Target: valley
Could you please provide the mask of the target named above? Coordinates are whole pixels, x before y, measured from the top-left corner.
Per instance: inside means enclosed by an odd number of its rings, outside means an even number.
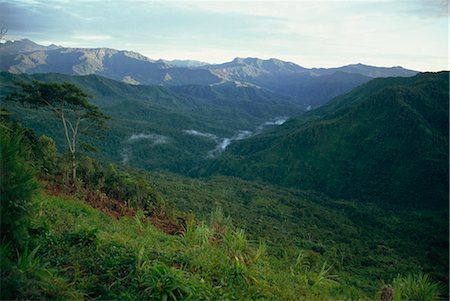
[[[6,230],[2,247],[2,299],[30,299],[41,297],[50,299],[191,300],[378,300],[382,289],[393,286],[400,297],[408,299],[420,281],[430,290],[430,300],[448,299],[448,162],[449,71],[419,72],[399,67],[379,67],[355,64],[332,68],[307,68],[277,59],[239,58],[218,65],[189,60],[153,60],[135,52],[103,48],[71,48],[55,45],[43,46],[28,40],[3,42],[0,47],[0,73],[2,172],[2,195],[8,203],[1,208]],[[89,104],[109,117],[105,128],[90,135],[80,134],[78,152],[70,158],[60,116],[44,106],[12,96],[20,89],[18,82],[52,84],[54,88],[33,96],[36,101],[53,95],[56,102],[65,99],[57,93],[58,86],[73,85],[86,93]],[[68,97],[60,107],[76,118],[76,99]],[[70,178],[70,168],[77,168],[77,177]],[[7,214],[18,218],[10,222]]]

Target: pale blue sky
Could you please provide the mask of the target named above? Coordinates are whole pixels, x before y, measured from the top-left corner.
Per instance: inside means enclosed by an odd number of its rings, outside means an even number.
[[[229,1],[129,1],[20,0],[0,2],[0,23],[8,28],[7,39],[28,38],[45,45],[52,43],[69,47],[106,47],[137,51],[153,59],[192,59],[216,63],[229,61],[236,57],[277,58],[293,62],[306,67],[330,67],[356,63],[384,66],[400,66],[422,71],[448,70],[448,0],[388,0],[380,1],[364,0],[342,1],[338,0],[318,1]]]

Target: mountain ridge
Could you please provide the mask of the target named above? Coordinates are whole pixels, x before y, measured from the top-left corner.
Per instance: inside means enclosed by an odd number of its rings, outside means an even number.
[[[353,88],[375,77],[396,76],[412,76],[417,72],[399,67],[386,68],[357,64],[334,68],[316,68],[308,69],[291,62],[287,62],[274,58],[266,60],[255,58],[236,58],[230,62],[219,64],[210,64],[188,60],[154,60],[136,52],[125,50],[119,50],[108,48],[71,48],[53,45],[49,46],[39,45],[29,40],[12,41],[0,45],[0,70],[15,73],[48,73],[53,72],[74,75],[82,75],[95,74],[131,84],[158,85],[167,86],[198,85],[219,85],[231,83],[242,86],[256,87],[297,99],[301,105],[315,107],[320,106],[336,96],[349,91]]]

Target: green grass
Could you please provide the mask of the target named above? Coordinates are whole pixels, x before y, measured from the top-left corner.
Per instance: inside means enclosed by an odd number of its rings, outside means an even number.
[[[34,298],[41,295],[54,299],[71,299],[84,298],[132,300],[141,299],[170,300],[241,300],[259,299],[264,300],[312,300],[345,298],[345,287],[332,271],[334,267],[326,264],[321,256],[312,260],[307,270],[300,269],[292,270],[293,261],[288,257],[271,255],[264,244],[249,240],[245,232],[228,224],[224,232],[217,224],[191,223],[184,236],[163,234],[147,220],[140,218],[124,218],[114,219],[78,200],[65,197],[56,197],[40,194],[35,200],[36,210],[31,219],[29,247],[18,254],[16,263],[11,263],[17,271],[2,281],[20,281],[28,291],[19,290],[19,298]],[[367,293],[353,287],[361,298],[367,298]],[[331,290],[340,287],[341,291],[337,293]],[[17,272],[25,278],[17,278]]]
[[[389,210],[372,203],[329,198],[317,192],[289,189],[228,177],[215,177],[208,179],[192,179],[165,173],[151,173],[152,186],[157,187],[163,198],[175,204],[179,210],[193,213],[203,220],[211,220],[211,216],[218,216],[216,220],[223,220],[223,216],[231,216],[235,226],[245,230],[246,241],[252,241],[256,246],[261,242],[266,243],[268,255],[285,259],[292,266],[303,266],[302,271],[307,271],[311,268],[315,273],[320,271],[325,259],[331,267],[330,274],[338,276],[341,286],[364,291],[370,295],[378,292],[380,279],[388,283],[399,274],[417,273],[421,271],[428,273],[436,280],[444,282],[448,272],[448,216],[446,211],[401,209]],[[239,245],[239,238],[230,235],[237,229],[224,232],[224,241],[230,245],[234,244]],[[217,207],[221,209],[217,214]]]

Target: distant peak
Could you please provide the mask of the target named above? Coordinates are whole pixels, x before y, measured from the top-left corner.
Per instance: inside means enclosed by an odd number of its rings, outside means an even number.
[[[243,58],[237,57],[235,58],[234,58],[232,62],[237,63],[245,63],[245,59]]]
[[[361,63],[357,63],[355,64],[351,64],[347,66],[362,67],[371,67],[371,66]]]
[[[261,59],[254,57],[248,57],[244,58],[240,57],[236,57],[233,61],[234,62],[244,62],[248,63],[253,62],[262,61]]]
[[[26,38],[22,39],[16,40],[8,40],[4,43],[8,45],[15,44],[27,44],[38,45],[38,44]]]
[[[33,41],[29,39],[25,38],[24,39],[20,39],[20,40],[13,41],[13,43],[23,44],[37,46],[42,46]]]

